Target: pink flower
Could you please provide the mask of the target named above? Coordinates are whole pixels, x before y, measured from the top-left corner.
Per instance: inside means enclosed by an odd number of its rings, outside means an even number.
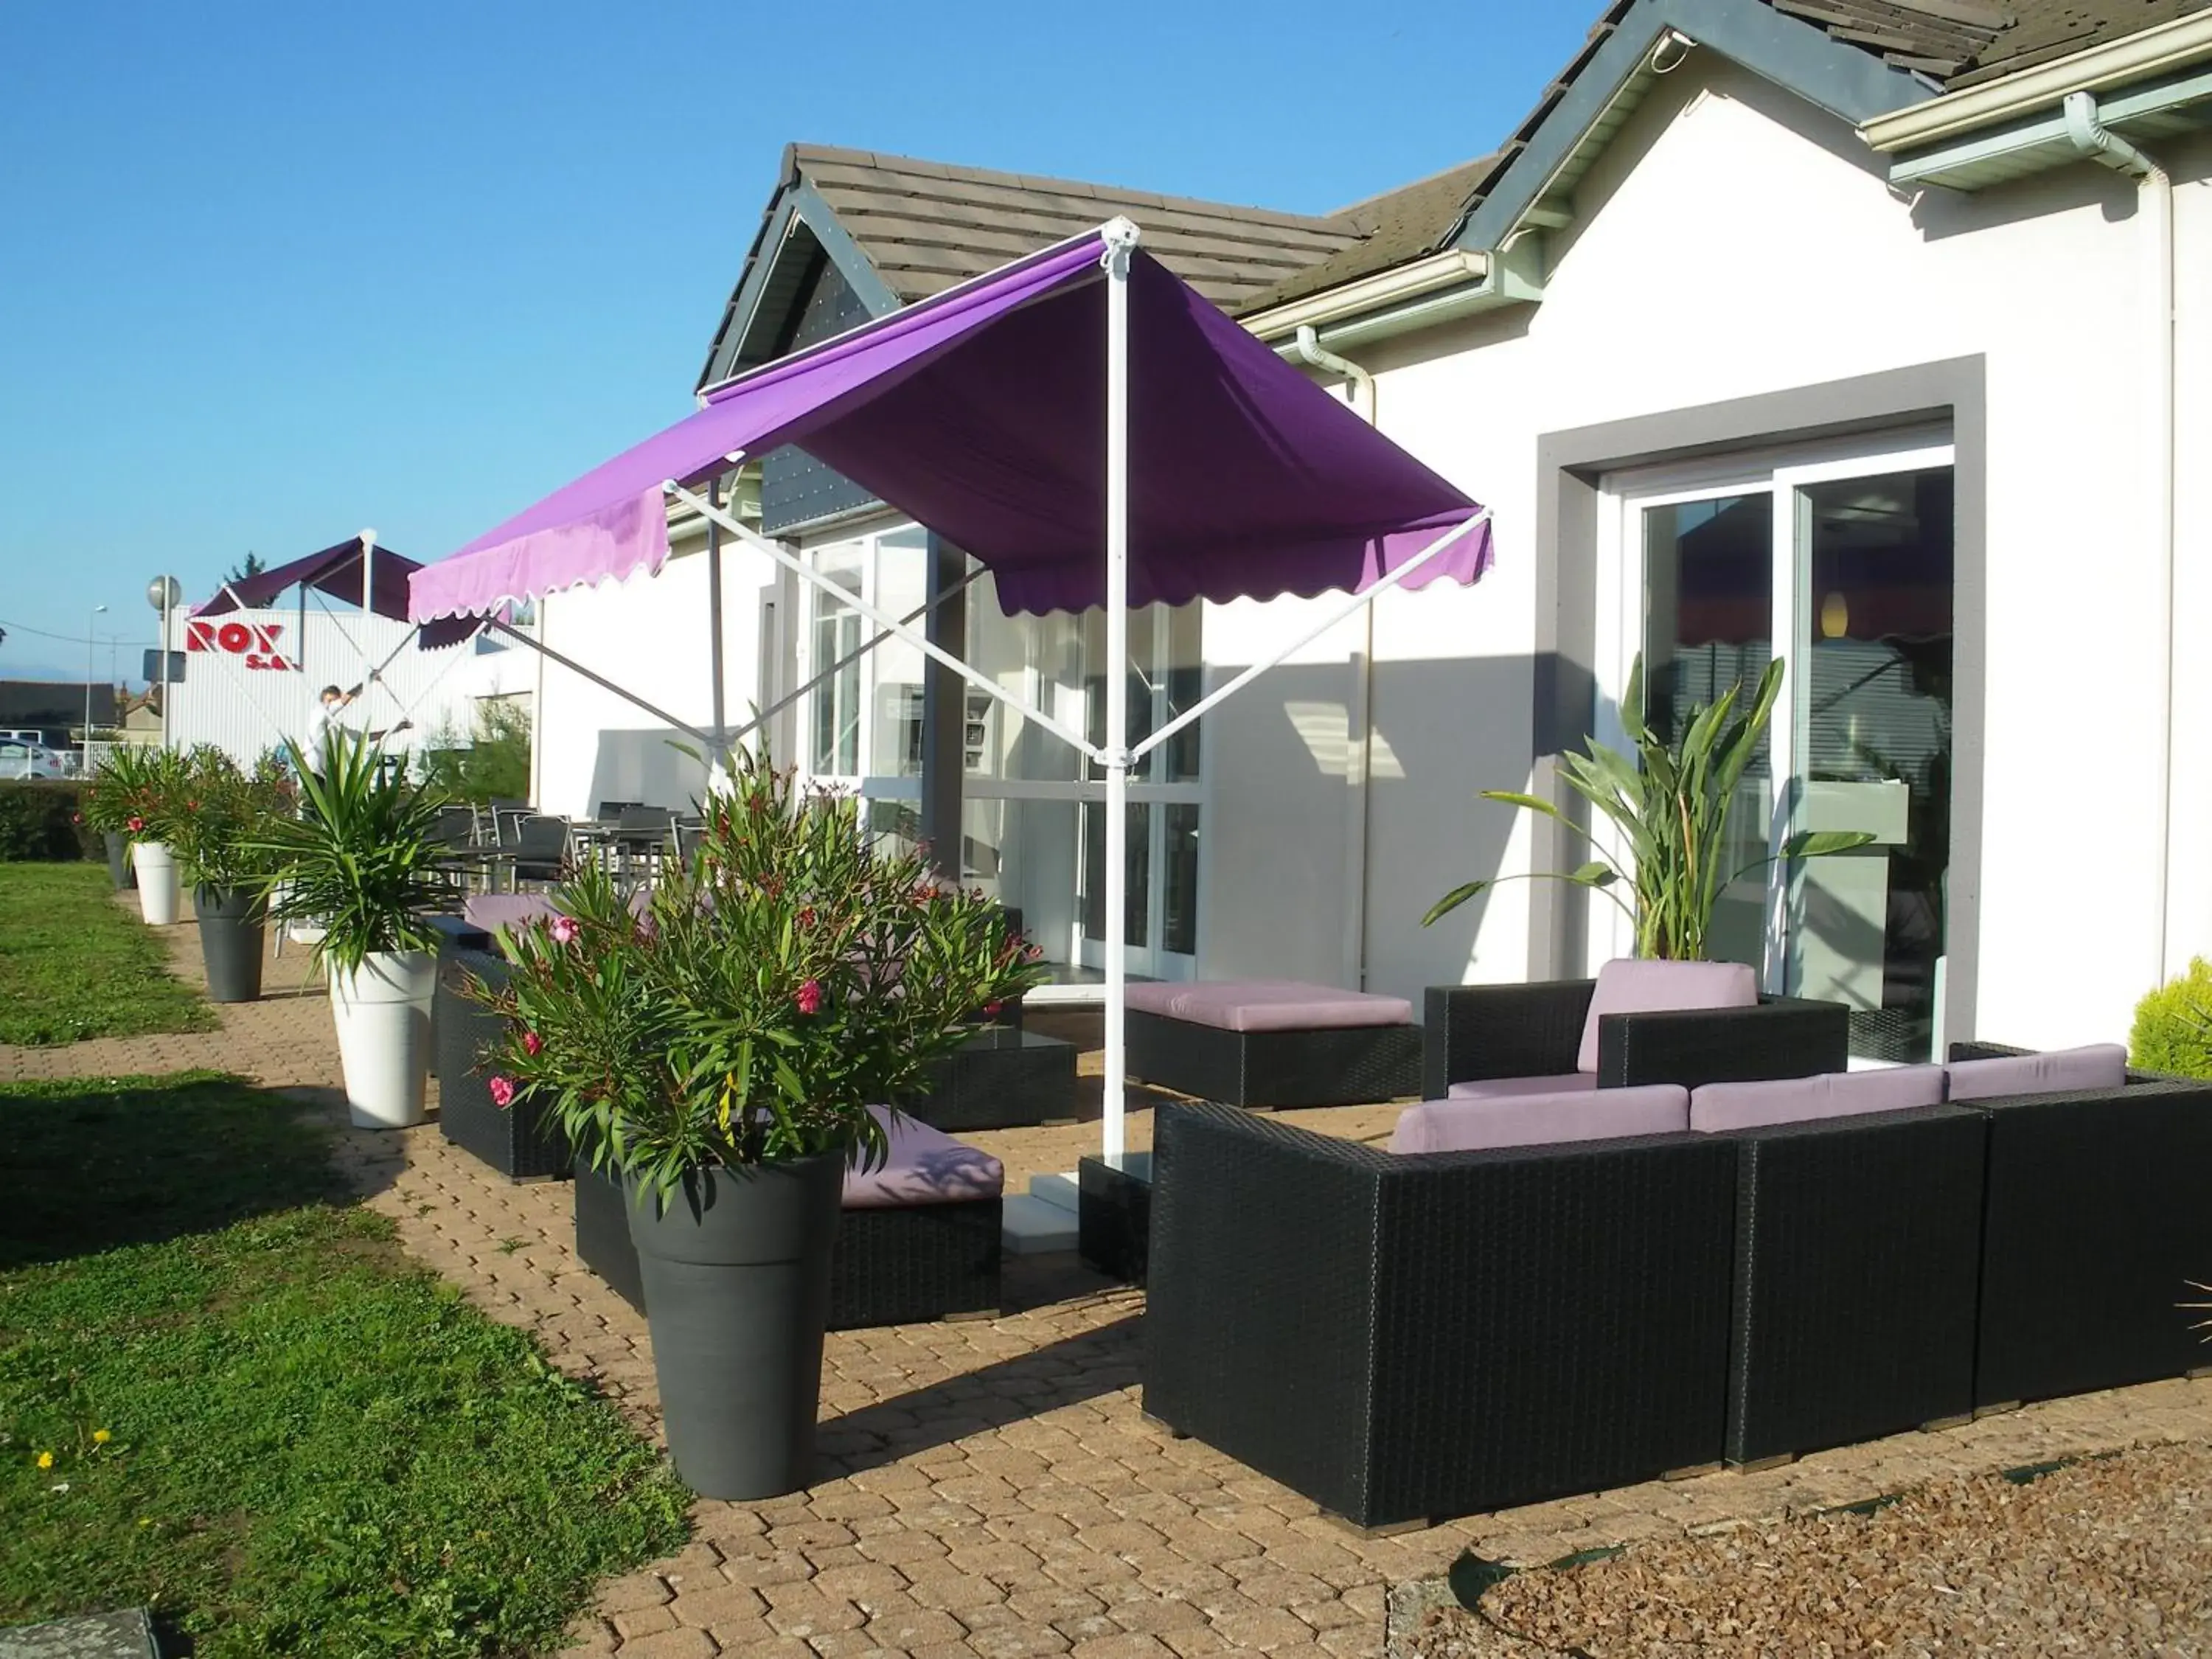
[[[495,1104],[502,1109],[510,1106],[516,1095],[517,1090],[514,1081],[503,1075],[494,1075],[488,1081],[488,1090]]]
[[[798,927],[802,930],[811,930],[816,926],[817,917],[815,910],[811,905],[801,908],[798,914],[796,920]]]
[[[533,1057],[540,1054],[544,1047],[543,1039],[534,1031],[525,1031],[522,1039],[522,1045],[526,1054]]]
[[[83,814],[80,811],[72,814],[72,823],[80,825],[84,822]]]
[[[992,1001],[983,1006],[982,1013],[986,1018],[995,1018],[1002,1012],[1004,1004],[1000,1001]]]
[[[142,831],[145,826],[143,817],[134,815],[127,820],[126,828],[133,833]]]
[[[566,915],[556,915],[548,925],[549,933],[555,942],[564,945],[574,943],[580,933],[579,926],[573,918]]]
[[[794,1001],[802,1015],[812,1016],[820,1011],[823,1000],[822,989],[817,981],[810,978],[802,983],[795,994]]]

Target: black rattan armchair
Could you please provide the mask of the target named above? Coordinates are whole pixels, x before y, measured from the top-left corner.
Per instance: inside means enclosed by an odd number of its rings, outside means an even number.
[[[1621,1485],[1721,1459],[1736,1149],[1727,1139],[1683,1134],[1513,1150],[1397,1157],[1215,1104],[1164,1104],[1156,1119],[1143,1408],[1176,1431],[1196,1437],[1361,1527],[1437,1519]]]
[[[1706,1083],[1796,1077],[1844,1069],[1848,1061],[1848,1008],[1841,1004],[1785,998],[1763,998],[1756,1007],[1613,1015],[1601,1021],[1597,1080],[1602,1087],[1669,1083],[1693,1089]],[[1579,980],[1520,984],[1429,988],[1425,993],[1421,1090],[1424,1099],[1443,1099],[1451,1083],[1478,1079],[1561,1075],[1576,1072],[1581,1036],[1596,982]]]

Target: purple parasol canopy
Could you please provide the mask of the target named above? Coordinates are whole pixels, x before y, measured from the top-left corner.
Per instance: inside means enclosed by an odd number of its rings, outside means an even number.
[[[1079,610],[1103,603],[1106,477],[1106,314],[1103,237],[1095,233],[1036,254],[715,389],[703,409],[595,469],[411,579],[410,614],[419,619],[464,613],[659,567],[668,553],[663,481],[694,483],[726,470],[729,455],[795,444],[989,566],[1008,611]],[[1137,605],[1362,590],[1481,510],[1469,497],[1370,426],[1139,249],[1130,271],[1130,603]],[[1477,579],[1492,558],[1486,522],[1406,582]]]
[[[362,599],[363,540],[359,535],[311,555],[226,584],[214,598],[194,608],[191,615],[204,617],[225,614],[240,608],[268,609],[295,584],[308,586],[356,605]],[[409,581],[422,566],[379,545],[374,551],[370,611],[390,620],[408,621]],[[484,623],[482,615],[463,615],[423,625],[417,641],[423,648],[436,649],[455,645],[472,636]]]

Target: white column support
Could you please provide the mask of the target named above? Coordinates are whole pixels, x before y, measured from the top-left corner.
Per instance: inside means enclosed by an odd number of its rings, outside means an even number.
[[[706,556],[710,638],[711,717],[714,738],[708,761],[710,793],[726,760],[729,744],[726,709],[724,608],[720,525],[711,519],[708,521]],[[722,497],[720,477],[708,482],[708,499],[719,507]]]
[[[1406,580],[1491,518],[1486,507],[1438,538],[1413,557],[1328,613],[1324,619],[1261,661],[1249,666],[1152,733],[1133,753],[1139,758],[1173,738],[1180,731],[1311,642]]]
[[[1106,662],[1104,665],[1106,752],[1102,757],[1106,770],[1103,916],[1104,1004],[1103,1156],[1109,1166],[1120,1167],[1126,1150],[1126,1042],[1127,802],[1133,756],[1128,747],[1129,374],[1129,277],[1139,232],[1133,222],[1118,217],[1103,228],[1107,312],[1105,517]]]
[[[368,623],[374,615],[372,580],[376,532],[373,529],[364,529],[360,535],[362,550],[362,570],[361,602],[362,634],[360,647],[363,675],[362,691],[362,717],[366,719],[378,671],[371,660],[371,638]]]
[[[843,605],[947,667],[968,684],[1065,741],[1091,759],[1103,761],[1104,754],[1081,735],[1016,696],[911,627],[869,604],[829,580],[782,544],[759,533],[692,490],[671,480],[663,483],[664,493],[697,511],[744,544],[760,551],[811,585],[830,593]]]

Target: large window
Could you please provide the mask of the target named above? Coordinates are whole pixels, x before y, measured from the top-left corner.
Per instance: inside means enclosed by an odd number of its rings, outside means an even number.
[[[1643,653],[1649,719],[1661,732],[1677,731],[1687,710],[1739,682],[1749,690],[1782,641],[1787,667],[1774,723],[1735,802],[1730,867],[1753,866],[1723,895],[1712,937],[1715,954],[1759,965],[1769,990],[1844,1002],[1850,1007],[1853,1053],[1873,1060],[1918,1060],[1934,1056],[1942,1027],[1950,837],[1953,612],[1953,477],[1948,445],[1926,441],[1847,453],[1798,453],[1692,471],[1626,476],[1607,481],[1617,509],[1600,587],[1619,601],[1600,610],[1601,684],[1617,709],[1632,658]],[[1858,852],[1791,865],[1758,862],[1789,835],[1802,829],[1856,830],[1875,838]],[[1595,947],[1617,955],[1626,947],[1620,923],[1595,917]],[[1613,713],[1599,735],[1618,744],[1620,721]]]

